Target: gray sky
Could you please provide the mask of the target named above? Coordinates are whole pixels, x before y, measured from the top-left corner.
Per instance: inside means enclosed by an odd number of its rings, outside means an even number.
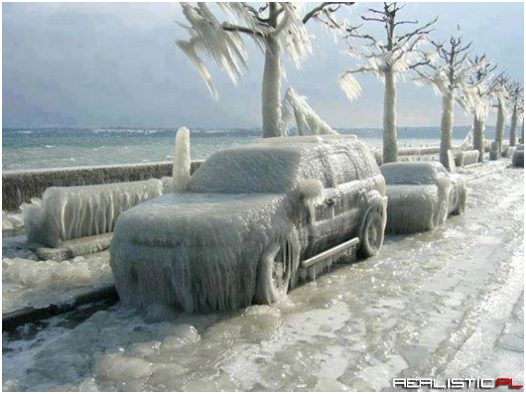
[[[50,126],[91,127],[114,126],[139,127],[192,127],[223,128],[260,126],[260,91],[263,57],[257,48],[249,46],[250,70],[236,87],[211,61],[206,61],[220,95],[218,102],[213,100],[194,67],[173,42],[178,38],[187,38],[186,34],[174,21],[183,21],[178,3],[2,3],[2,127],[40,127]],[[402,14],[405,19],[426,22],[438,15],[439,20],[431,37],[437,40],[447,39],[451,34],[462,34],[466,42],[473,41],[473,54],[485,53],[515,80],[524,85],[524,3],[444,3],[408,3]],[[382,127],[383,85],[372,76],[357,76],[363,88],[362,96],[351,103],[336,82],[342,72],[357,65],[357,60],[343,53],[346,47],[343,42],[336,43],[313,23],[310,30],[316,34],[313,54],[299,70],[286,62],[287,77],[282,87],[292,86],[302,95],[307,96],[312,107],[333,127]],[[430,87],[417,87],[409,82],[401,82],[398,94],[398,126],[436,126],[440,125],[441,99],[435,95]],[[360,3],[340,15],[355,24],[359,23],[359,16],[370,3]],[[470,118],[457,109],[454,125],[469,125]],[[488,124],[494,124],[495,114],[490,114]]]

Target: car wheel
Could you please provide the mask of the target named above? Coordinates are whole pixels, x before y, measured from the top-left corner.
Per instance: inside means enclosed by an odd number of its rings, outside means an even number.
[[[360,247],[358,251],[358,256],[362,258],[367,258],[376,255],[383,245],[384,236],[383,219],[379,209],[372,208],[369,211],[363,225],[362,233],[360,239]]]
[[[273,244],[267,249],[263,256],[258,269],[258,274],[256,286],[255,301],[260,304],[270,304],[282,298],[287,294],[292,272],[292,248],[288,241],[281,244]]]
[[[459,195],[458,204],[456,210],[452,213],[455,215],[460,215],[464,214],[466,207],[467,197],[467,193],[465,189],[466,188],[462,188],[458,191]]]
[[[437,228],[440,224],[441,213],[441,209],[438,207],[437,207],[432,216],[429,223],[429,230],[433,230]]]

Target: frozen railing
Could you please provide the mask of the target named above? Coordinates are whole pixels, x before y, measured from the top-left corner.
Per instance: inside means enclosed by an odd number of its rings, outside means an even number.
[[[47,189],[42,196],[41,206],[30,206],[23,211],[25,229],[28,241],[40,244],[49,247],[57,247],[61,241],[102,234],[112,232],[119,214],[144,201],[163,195],[162,183],[158,178],[144,181],[99,185],[68,187],[52,187]]]
[[[59,168],[27,170],[3,171],[2,176],[2,203],[4,211],[13,212],[18,211],[21,204],[25,202],[30,202],[33,197],[40,198],[48,187],[55,186],[77,186],[139,181],[154,178],[160,179],[166,176],[171,176],[173,165],[171,161],[160,162],[101,166],[94,166]],[[195,171],[202,163],[202,161],[192,161],[191,172]]]

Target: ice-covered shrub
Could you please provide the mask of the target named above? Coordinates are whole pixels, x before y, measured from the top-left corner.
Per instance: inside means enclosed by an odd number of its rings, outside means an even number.
[[[68,240],[111,232],[119,215],[126,210],[142,202],[162,195],[162,182],[156,178],[145,181],[99,185],[68,187],[51,187],[46,190],[42,198],[41,207],[28,207],[24,213],[24,219],[26,234],[29,241],[42,244],[49,247],[57,247],[60,241]]]
[[[515,150],[512,157],[512,166],[515,167],[524,167],[524,145],[519,145]]]
[[[501,156],[500,151],[500,146],[498,142],[497,141],[493,141],[490,146],[490,160],[498,160],[500,157]]]

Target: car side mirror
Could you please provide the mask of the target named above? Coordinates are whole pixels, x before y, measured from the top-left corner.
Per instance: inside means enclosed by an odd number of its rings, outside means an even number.
[[[314,179],[309,179],[300,181],[297,187],[300,197],[300,198],[308,209],[310,214],[310,225],[312,226],[316,220],[315,215],[315,207],[323,203],[325,196],[325,190],[324,186],[320,180]]]

